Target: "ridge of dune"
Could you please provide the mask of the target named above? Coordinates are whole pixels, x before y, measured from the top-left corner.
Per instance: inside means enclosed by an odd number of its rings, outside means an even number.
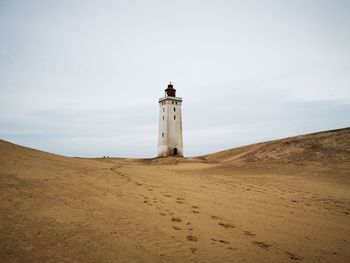
[[[297,162],[301,161],[329,159],[335,161],[349,160],[350,152],[350,128],[342,128],[344,129],[339,129],[301,135],[270,141],[253,144],[235,148],[202,156],[200,157],[208,161],[227,162],[237,160],[246,162],[267,161]]]
[[[288,172],[290,169],[294,174],[297,168],[300,172],[320,173],[344,175],[345,176],[349,175],[350,165],[350,127],[341,129],[318,132],[254,144],[231,149],[198,157],[204,161],[217,163],[221,167],[225,169],[232,168],[258,168],[271,171],[281,171]]]
[[[69,158],[62,155],[54,154],[56,153],[51,153],[44,151],[17,144],[1,139],[0,140],[0,155],[6,156],[8,157],[24,156],[36,158],[45,158],[58,159],[62,158],[64,159]]]

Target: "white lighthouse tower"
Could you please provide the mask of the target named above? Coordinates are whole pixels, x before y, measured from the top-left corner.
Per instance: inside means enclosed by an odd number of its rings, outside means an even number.
[[[182,98],[176,96],[176,91],[170,81],[169,86],[165,90],[165,96],[159,99],[159,125],[158,148],[158,156],[166,157],[169,156],[183,156],[183,148],[182,125],[181,106],[182,102]]]

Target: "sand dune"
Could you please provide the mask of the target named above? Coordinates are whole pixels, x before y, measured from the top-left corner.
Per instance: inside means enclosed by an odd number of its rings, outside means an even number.
[[[194,158],[119,159],[115,158],[101,159],[72,158],[46,153],[0,140],[0,262],[234,262],[350,262],[350,128],[344,129],[299,136],[252,145]]]

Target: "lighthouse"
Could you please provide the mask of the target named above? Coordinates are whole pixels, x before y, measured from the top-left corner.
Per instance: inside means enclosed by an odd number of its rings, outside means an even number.
[[[158,157],[177,156],[183,156],[183,148],[182,125],[182,117],[181,112],[182,98],[176,96],[176,91],[173,86],[170,82],[165,90],[165,96],[159,99],[159,122],[158,145]]]

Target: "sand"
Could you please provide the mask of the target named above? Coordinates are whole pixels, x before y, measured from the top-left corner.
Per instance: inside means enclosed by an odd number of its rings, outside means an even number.
[[[124,159],[112,158],[98,159],[72,158],[55,155],[0,141],[0,262],[350,262],[350,128],[257,144],[196,158]]]

